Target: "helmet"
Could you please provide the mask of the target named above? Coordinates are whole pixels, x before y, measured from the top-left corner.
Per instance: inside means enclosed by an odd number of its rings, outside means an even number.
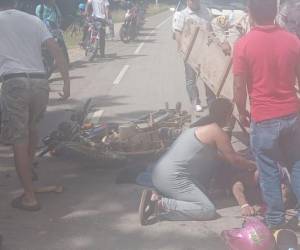
[[[85,3],[80,3],[78,6],[79,10],[81,11],[85,11],[86,6]]]
[[[253,218],[246,218],[244,223],[243,228],[239,229],[227,230],[222,232],[222,236],[225,241],[227,245],[229,250],[275,250],[275,243],[274,238],[271,231],[266,227],[262,221],[257,218],[251,217]]]

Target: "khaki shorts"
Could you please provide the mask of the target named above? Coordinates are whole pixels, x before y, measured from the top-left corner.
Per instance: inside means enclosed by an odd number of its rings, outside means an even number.
[[[21,78],[15,78],[5,81],[2,86],[1,95],[1,139],[4,143],[13,145],[26,142],[28,141],[29,131],[37,128],[37,125],[43,116],[46,110],[49,98],[49,88],[48,81],[43,79],[32,79],[20,77]]]

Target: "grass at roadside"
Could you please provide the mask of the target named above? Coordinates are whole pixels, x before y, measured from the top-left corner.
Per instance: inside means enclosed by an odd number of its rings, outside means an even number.
[[[78,32],[74,33],[73,35],[71,31],[71,30],[68,29],[65,33],[64,31],[64,37],[67,48],[72,48],[77,47],[82,38],[82,29],[78,30]]]
[[[76,27],[76,32],[72,32],[73,26],[71,26],[64,34],[65,41],[68,48],[73,48],[77,46],[80,41],[82,37],[82,29],[80,29]],[[149,4],[148,9],[147,7],[146,15],[147,17],[155,15],[168,10],[171,8],[169,7],[175,7],[171,4],[165,3],[161,3],[157,5],[153,4]],[[125,14],[125,10],[116,10],[112,12],[113,21],[114,23],[118,23],[123,22]],[[119,31],[114,31],[117,32]]]

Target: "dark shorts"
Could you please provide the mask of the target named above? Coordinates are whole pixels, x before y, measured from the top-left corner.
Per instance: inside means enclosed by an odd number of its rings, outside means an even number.
[[[12,145],[28,141],[29,131],[37,128],[37,124],[41,119],[47,107],[49,96],[49,86],[47,80],[39,79],[31,79],[23,77],[18,78],[14,78],[4,82],[1,91],[1,139],[4,143]]]

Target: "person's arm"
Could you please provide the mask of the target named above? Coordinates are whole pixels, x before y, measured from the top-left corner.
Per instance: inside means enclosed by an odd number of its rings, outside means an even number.
[[[255,209],[249,205],[249,204],[246,198],[245,192],[245,188],[243,183],[239,181],[238,181],[233,185],[232,190],[233,194],[238,203],[241,208],[241,212],[243,216],[254,216],[255,214]]]
[[[214,138],[213,137],[215,144],[216,144],[219,151],[221,152],[224,159],[232,165],[239,168],[251,170],[256,169],[256,167],[255,163],[246,159],[234,151],[229,136],[220,128],[216,125],[213,130],[215,130],[213,134]]]
[[[43,18],[40,16],[41,12],[40,14],[41,10],[41,5],[38,5],[36,8],[35,12],[36,16],[40,18],[41,19]]]
[[[174,17],[173,15],[172,30],[173,30],[175,39],[177,43],[177,48],[179,49],[181,48],[181,44],[182,32],[184,28],[185,22],[185,18],[182,14],[181,12],[175,12]]]
[[[248,94],[247,93],[248,67],[246,58],[244,55],[244,46],[242,38],[242,39],[237,42],[234,49],[233,62],[234,84],[234,101],[237,107],[240,117],[240,121],[245,127],[249,127],[250,123],[250,116],[246,108],[247,98]]]
[[[177,31],[175,31],[174,34],[177,45],[177,48],[180,49],[181,47],[181,41],[182,33]]]
[[[63,99],[67,99],[70,95],[70,82],[69,75],[68,64],[65,58],[61,49],[57,43],[53,38],[51,38],[47,40],[46,39],[45,44],[46,46],[49,51],[53,57],[60,72],[62,76],[64,84],[63,90],[63,94],[60,94],[62,98]]]
[[[86,8],[85,13],[86,16],[91,16],[93,11],[92,2],[91,0],[88,0],[86,4]]]
[[[300,91],[300,62],[296,67],[296,75],[298,83],[298,91]]]
[[[110,12],[109,14],[110,10],[109,8],[110,6],[108,1],[106,1],[105,4],[105,10],[106,20],[110,19],[109,18]]]
[[[243,75],[237,75],[235,76],[234,77],[234,101],[237,107],[239,114],[240,121],[245,127],[249,127],[250,125],[250,115],[246,108],[248,94],[247,93],[247,78]]]
[[[280,27],[285,28],[286,28],[287,20],[288,11],[288,7],[286,3],[284,3],[280,9],[278,15],[276,19],[276,22]]]

